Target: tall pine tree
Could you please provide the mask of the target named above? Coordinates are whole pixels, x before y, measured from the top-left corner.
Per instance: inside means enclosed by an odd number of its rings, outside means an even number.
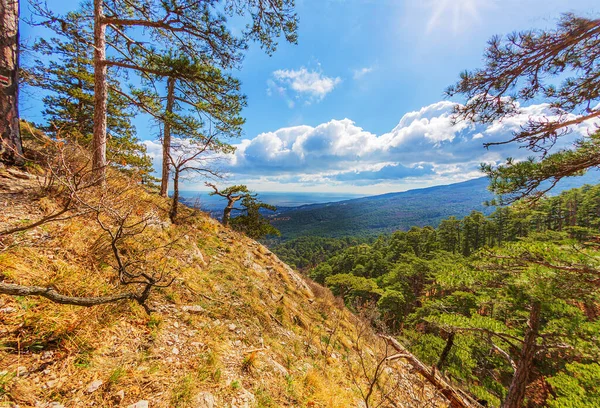
[[[85,146],[91,146],[93,133],[94,94],[93,53],[89,45],[91,41],[91,28],[88,21],[80,13],[72,12],[65,16],[61,36],[48,39],[39,38],[32,48],[39,56],[30,67],[25,70],[25,78],[30,85],[47,91],[47,95],[43,98],[45,108],[42,112],[48,123],[42,128],[55,137],[74,140]],[[136,132],[131,120],[135,112],[129,100],[123,96],[119,81],[114,78],[109,81],[108,104],[108,159],[111,164],[120,168],[139,172],[144,177],[148,176],[152,170],[151,160],[146,154],[146,149],[136,136]]]

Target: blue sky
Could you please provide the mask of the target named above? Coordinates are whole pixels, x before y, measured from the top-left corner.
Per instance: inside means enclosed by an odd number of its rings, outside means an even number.
[[[455,81],[462,70],[479,67],[486,41],[494,34],[503,34],[516,30],[553,27],[560,13],[570,11],[596,17],[600,7],[596,0],[408,0],[296,0],[299,19],[299,45],[281,43],[274,56],[268,56],[254,45],[248,51],[241,71],[233,73],[242,80],[242,90],[248,97],[248,106],[243,112],[247,122],[235,156],[227,158],[225,166],[231,177],[222,183],[242,182],[259,191],[329,191],[374,194],[460,181],[479,176],[477,169],[481,161],[497,162],[508,156],[523,156],[524,152],[508,147],[489,152],[482,148],[483,141],[506,138],[528,115],[544,113],[543,105],[527,107],[522,117],[488,128],[462,126],[452,128],[449,124],[450,101],[444,99],[443,90]],[[147,119],[141,116],[136,122],[139,137],[145,140],[151,154],[157,155],[159,151],[154,128],[147,125]],[[31,105],[23,113],[36,121],[36,101],[29,101]],[[188,180],[187,189],[203,185],[202,180]],[[24,37],[34,38],[36,32],[24,27]],[[67,8],[63,2],[47,1],[60,10]]]

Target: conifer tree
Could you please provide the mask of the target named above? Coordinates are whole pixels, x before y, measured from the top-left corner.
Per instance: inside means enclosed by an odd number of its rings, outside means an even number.
[[[583,311],[581,305],[594,303],[600,286],[597,249],[564,238],[547,242],[536,239],[530,239],[482,252],[474,260],[475,269],[465,263],[446,264],[443,268],[436,269],[434,282],[428,290],[445,294],[437,299],[428,299],[426,305],[416,313],[443,330],[471,339],[473,350],[480,349],[486,343],[490,353],[484,365],[497,372],[497,379],[510,374],[511,379],[502,404],[506,408],[522,407],[527,387],[540,371],[559,372],[565,362],[574,361],[589,363],[594,362],[600,351],[594,337],[599,328],[597,319],[590,319]],[[465,293],[472,293],[474,301],[470,308],[464,308]]]
[[[256,194],[251,192],[245,185],[236,185],[220,190],[213,184],[205,183],[214,190],[209,195],[217,195],[226,199],[228,202],[224,210],[223,219],[223,224],[226,226],[230,225],[234,229],[242,232],[254,239],[259,239],[269,235],[280,235],[279,230],[272,226],[268,219],[263,216],[262,210],[276,211],[276,207],[272,205],[259,201]],[[237,217],[231,218],[232,211],[238,211]],[[236,203],[240,203],[240,208],[234,208]]]
[[[41,128],[55,137],[75,140],[85,146],[90,147],[92,143],[94,102],[93,53],[89,46],[92,40],[91,26],[79,11],[66,14],[63,22],[61,36],[48,39],[42,38],[38,39],[32,48],[38,56],[31,66],[25,69],[25,79],[31,85],[49,92],[42,100],[44,104],[43,114],[47,120],[47,125]],[[109,81],[107,112],[108,154],[107,158],[110,164],[125,169],[135,171],[144,177],[148,177],[152,170],[152,164],[144,147],[135,136],[136,132],[131,120],[135,112],[130,101],[122,96],[123,91],[118,80],[112,77]]]
[[[167,196],[168,185],[172,163],[170,157],[172,137],[176,136],[179,138],[192,137],[208,123],[213,127],[212,134],[218,133],[221,142],[240,136],[244,119],[239,115],[246,102],[245,96],[241,94],[239,81],[203,60],[189,58],[173,49],[161,55],[153,55],[144,63],[156,73],[145,81],[146,86],[138,95],[144,95],[140,100],[155,100],[157,106],[164,107],[164,111],[153,114],[162,123],[162,162],[161,195]],[[154,90],[166,78],[166,94],[158,95]],[[144,107],[146,111],[152,108]]]
[[[206,183],[207,186],[212,188],[214,190],[208,194],[212,196],[217,195],[226,199],[227,200],[227,204],[224,209],[223,213],[222,222],[225,227],[229,226],[229,222],[231,218],[231,214],[234,209],[235,203],[242,199],[246,196],[251,194],[249,189],[244,185],[236,185],[228,187],[220,191],[214,184],[210,183]]]
[[[515,144],[530,150],[535,156],[520,162],[510,158],[503,164],[496,166],[486,164],[481,167],[491,178],[491,188],[505,203],[528,197],[535,200],[555,186],[564,177],[579,175],[589,169],[600,167],[600,133],[596,127],[600,122],[600,95],[598,81],[600,74],[600,19],[580,17],[573,14],[564,14],[554,30],[529,30],[491,39],[485,53],[485,64],[483,68],[462,73],[460,81],[447,90],[449,96],[461,94],[467,98],[467,103],[457,106],[455,119],[487,124],[518,114],[523,104],[540,97],[548,102],[547,114],[541,117],[532,117],[508,139],[486,143],[486,147],[504,144]],[[574,127],[585,123],[588,130],[576,138],[567,139]]]
[[[19,123],[18,97],[19,85],[19,0],[0,0],[0,126],[0,161],[12,164],[23,164],[23,151]]]
[[[156,48],[167,48],[174,45],[182,54],[190,58],[202,60],[220,68],[229,69],[237,66],[241,61],[243,52],[249,40],[256,40],[269,52],[275,51],[278,36],[282,35],[290,42],[296,42],[296,19],[293,0],[234,0],[188,1],[184,0],[143,2],[118,0],[93,0],[94,28],[94,72],[95,96],[93,150],[93,166],[101,182],[104,176],[106,145],[107,110],[109,67],[131,70],[140,74],[153,73],[138,62],[140,55],[144,61],[154,53]],[[234,36],[227,26],[227,16],[247,16],[249,23],[241,36]],[[107,41],[107,28],[113,31],[119,40],[112,43]],[[149,37],[157,47],[148,47],[144,43]],[[114,51],[111,56],[107,54],[107,49]],[[146,33],[142,39],[140,33]]]

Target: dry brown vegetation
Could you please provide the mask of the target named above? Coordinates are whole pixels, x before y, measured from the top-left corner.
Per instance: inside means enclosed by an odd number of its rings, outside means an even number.
[[[68,407],[125,406],[147,399],[150,407],[204,407],[202,401],[214,397],[216,407],[361,407],[361,389],[370,379],[352,375],[350,367],[376,365],[386,344],[367,329],[356,341],[357,320],[327,290],[300,277],[262,245],[224,227],[204,214],[184,207],[182,217],[185,221],[176,226],[168,221],[169,200],[139,185],[132,186],[128,177],[117,175],[109,179],[110,188],[118,190],[127,185],[127,196],[110,203],[111,208],[126,208],[133,219],[145,219],[147,225],[122,247],[123,255],[147,271],[160,271],[173,280],[171,286],[153,288],[146,303],[153,312],[147,313],[139,303],[129,300],[87,308],[56,304],[45,298],[0,296],[0,406],[49,406],[54,401]],[[110,238],[96,217],[86,213],[5,236],[0,242],[0,278],[3,282],[48,287],[69,296],[103,296],[132,288],[119,279],[119,267],[110,251]],[[27,173],[5,168],[0,170],[0,230],[30,223],[60,209],[64,198],[42,193],[43,170]],[[387,364],[384,373],[397,384],[381,406],[399,407],[444,406],[444,400],[399,361]]]

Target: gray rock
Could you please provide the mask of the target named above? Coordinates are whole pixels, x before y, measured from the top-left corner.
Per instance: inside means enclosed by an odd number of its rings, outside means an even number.
[[[216,403],[214,397],[211,393],[207,392],[201,392],[195,397],[194,402],[195,404],[195,408],[214,408]]]
[[[256,406],[256,399],[254,395],[250,392],[243,388],[237,398],[232,398],[231,408],[250,408]]]
[[[188,306],[183,306],[182,309],[183,311],[191,313],[203,313],[205,310],[202,306],[198,305],[186,305]]]
[[[86,390],[88,393],[92,393],[98,389],[103,383],[103,381],[101,380],[95,380],[89,384]]]
[[[280,376],[286,377],[290,374],[289,373],[287,369],[276,361],[272,359],[270,359],[270,363],[272,366],[275,373],[282,375]]]
[[[141,400],[127,407],[128,408],[148,408],[149,406],[149,402],[146,400]]]

